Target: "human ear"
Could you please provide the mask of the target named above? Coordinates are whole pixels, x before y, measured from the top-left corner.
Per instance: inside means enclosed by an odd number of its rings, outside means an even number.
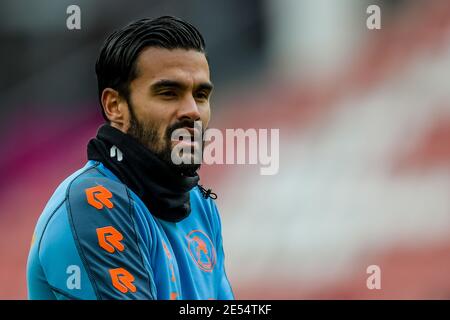
[[[129,113],[128,104],[125,99],[120,96],[119,92],[111,88],[105,88],[102,93],[101,99],[102,105],[104,111],[106,116],[112,125],[125,133],[128,129],[130,116]]]

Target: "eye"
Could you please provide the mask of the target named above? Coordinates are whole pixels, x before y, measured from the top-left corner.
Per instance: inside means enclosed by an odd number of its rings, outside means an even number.
[[[160,92],[159,95],[166,97],[175,97],[177,96],[176,92],[172,91],[162,91],[164,92]]]
[[[206,92],[197,92],[199,93],[195,93],[197,94],[195,95],[197,99],[203,100],[207,100],[209,96]]]

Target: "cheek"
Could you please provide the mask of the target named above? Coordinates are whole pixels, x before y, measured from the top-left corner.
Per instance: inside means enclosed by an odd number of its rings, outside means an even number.
[[[160,125],[158,132],[160,139],[164,141],[171,138],[169,133],[167,132],[168,130],[168,126],[162,125]]]
[[[143,119],[145,119],[145,123],[155,131],[160,138],[166,134],[167,126],[167,121],[168,115],[164,111],[164,107],[159,104],[152,101],[146,101],[143,105],[141,114]]]
[[[209,105],[209,103],[204,109],[200,116],[202,122],[203,128],[204,131],[208,126],[210,119],[211,113]]]

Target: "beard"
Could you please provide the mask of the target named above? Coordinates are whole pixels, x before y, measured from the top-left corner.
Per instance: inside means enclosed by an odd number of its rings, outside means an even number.
[[[144,123],[139,122],[133,111],[133,106],[128,102],[130,113],[130,127],[126,133],[130,135],[176,171],[183,175],[190,176],[194,176],[202,164],[186,163],[177,164],[173,163],[171,156],[172,150],[172,142],[171,137],[173,132],[177,129],[186,127],[190,128],[194,128],[194,121],[186,119],[169,126],[162,137],[161,139],[158,134],[158,128],[156,124]],[[204,148],[204,141],[201,142]],[[203,147],[202,149],[202,158],[203,156]]]

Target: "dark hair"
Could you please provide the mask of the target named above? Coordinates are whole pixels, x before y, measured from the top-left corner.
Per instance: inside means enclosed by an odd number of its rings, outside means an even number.
[[[137,77],[136,62],[139,54],[145,47],[158,47],[168,49],[192,49],[201,52],[205,52],[205,45],[203,37],[197,29],[189,23],[179,18],[170,16],[163,16],[155,19],[143,19],[135,21],[120,29],[115,31],[107,37],[102,47],[95,66],[98,84],[98,91],[103,117],[108,121],[105,113],[103,109],[101,99],[102,93],[105,88],[111,88],[117,90],[121,96],[128,100],[130,95],[129,88],[130,82]]]

